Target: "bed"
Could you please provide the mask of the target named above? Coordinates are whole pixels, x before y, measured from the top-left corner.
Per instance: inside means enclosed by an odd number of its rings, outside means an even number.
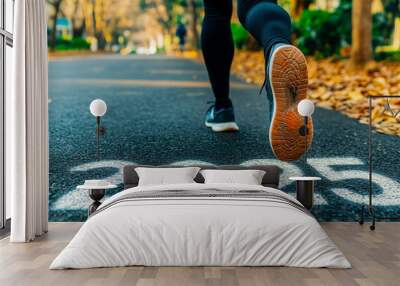
[[[50,265],[50,269],[109,267],[141,265],[148,266],[272,266],[350,268],[350,263],[327,235],[313,216],[298,201],[278,189],[279,181],[279,168],[275,166],[224,166],[218,168],[239,170],[246,169],[258,169],[266,172],[262,179],[262,185],[228,184],[205,184],[201,174],[197,175],[194,183],[145,186],[138,186],[139,177],[135,170],[139,166],[125,166],[124,171],[124,182],[125,190],[105,200],[96,212],[84,224],[72,240]],[[213,166],[200,166],[203,170],[217,168]]]

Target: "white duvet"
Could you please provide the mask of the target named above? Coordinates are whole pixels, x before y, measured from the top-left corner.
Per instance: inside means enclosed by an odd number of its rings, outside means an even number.
[[[135,187],[116,194],[105,201],[100,208],[109,205],[86,222],[68,245],[51,264],[50,269],[108,267],[135,265],[156,266],[279,266],[349,268],[350,264],[341,252],[326,234],[314,217],[288,204],[255,198],[213,197],[157,198],[121,201],[115,204],[109,204],[132,192],[180,190],[201,190],[213,188],[219,191],[260,190],[285,197],[289,200],[296,202],[293,198],[278,190],[261,186],[230,184],[181,184],[173,185]]]

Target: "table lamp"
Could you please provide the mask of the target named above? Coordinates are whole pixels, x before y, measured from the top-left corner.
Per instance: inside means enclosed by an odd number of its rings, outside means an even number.
[[[308,145],[307,138],[309,131],[307,127],[308,125],[308,121],[309,117],[311,117],[314,112],[315,108],[314,104],[311,100],[305,99],[300,101],[297,107],[298,112],[300,115],[304,117],[304,124],[299,130],[300,135],[304,136],[305,140],[305,144],[304,161],[305,167],[307,167],[307,149]]]

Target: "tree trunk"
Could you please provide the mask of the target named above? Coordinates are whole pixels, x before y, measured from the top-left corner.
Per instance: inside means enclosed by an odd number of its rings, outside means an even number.
[[[190,0],[190,9],[192,16],[192,26],[193,42],[193,46],[195,49],[199,49],[200,47],[199,41],[198,24],[198,18],[197,9],[196,0]]]
[[[93,35],[96,39],[97,38],[97,34],[96,21],[96,0],[92,0],[92,21]]]
[[[393,35],[393,40],[392,44],[395,49],[399,49],[400,51],[400,17],[399,17],[395,19]]]
[[[301,15],[304,10],[309,8],[311,1],[309,0],[291,0],[291,15],[294,19],[298,19]]]
[[[372,17],[371,8],[372,0],[353,0],[352,11],[352,38],[351,61],[353,67],[363,67],[366,63],[372,59]]]
[[[80,0],[75,0],[74,5],[74,10],[71,21],[72,25],[73,33],[73,38],[81,36],[80,31],[80,27],[78,27],[77,21],[77,17],[80,6]]]
[[[57,30],[57,21],[59,14],[62,0],[61,0],[53,2],[53,6],[55,11],[54,12],[53,19],[51,36],[51,40],[50,47],[51,51],[55,51],[56,46]]]

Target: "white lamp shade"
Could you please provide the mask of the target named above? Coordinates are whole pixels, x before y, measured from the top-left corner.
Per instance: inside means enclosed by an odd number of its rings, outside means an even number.
[[[99,99],[96,99],[92,101],[90,105],[90,112],[91,112],[93,116],[97,117],[101,117],[105,114],[107,110],[107,106],[105,102],[103,100]]]
[[[301,101],[300,101],[297,107],[298,112],[301,116],[306,117],[307,117],[311,116],[314,112],[315,109],[314,104],[311,100],[305,99]]]

